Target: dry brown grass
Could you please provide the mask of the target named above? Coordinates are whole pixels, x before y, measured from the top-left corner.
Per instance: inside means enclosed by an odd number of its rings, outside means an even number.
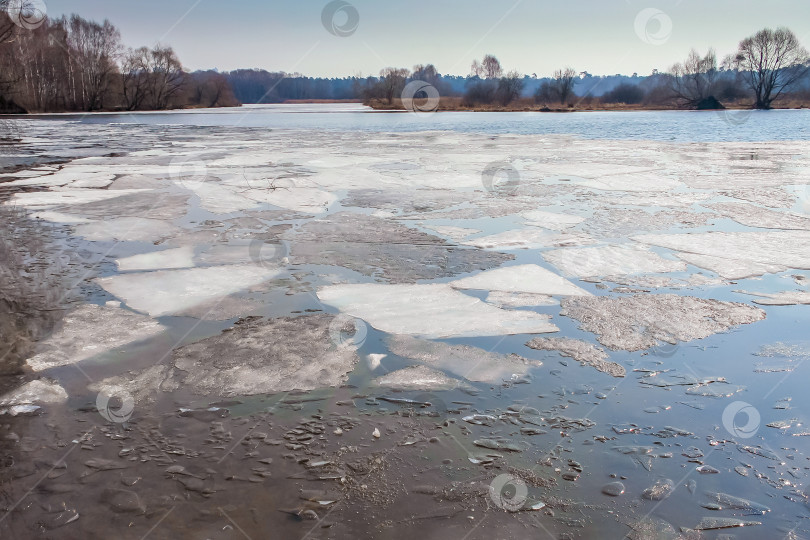
[[[604,103],[597,98],[582,99],[578,98],[570,104],[548,103],[537,103],[531,98],[523,98],[514,101],[507,106],[503,106],[499,104],[466,104],[463,97],[441,97],[437,111],[505,112],[569,112],[592,111],[645,111],[682,110],[677,104],[640,104]],[[773,109],[793,109],[810,108],[810,97],[806,99],[791,96],[787,98],[781,98],[773,103]],[[405,110],[400,99],[394,99],[392,103],[377,99],[365,101],[365,104],[376,110]],[[728,109],[751,109],[753,104],[749,101],[724,102],[723,105]],[[414,100],[417,105],[423,105],[425,101]]]

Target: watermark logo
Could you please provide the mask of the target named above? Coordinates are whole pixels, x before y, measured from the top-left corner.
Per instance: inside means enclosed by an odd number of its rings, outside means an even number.
[[[676,343],[671,343],[664,341],[658,341],[657,343],[651,350],[652,355],[663,358],[669,358],[675,355],[679,349],[679,345]]]
[[[5,9],[11,21],[20,28],[31,30],[38,28],[44,23],[47,17],[47,6],[43,0],[8,0]]]
[[[759,411],[752,405],[746,402],[736,401],[727,406],[722,415],[722,422],[724,427],[731,435],[741,438],[751,438],[756,434],[760,426],[761,417]],[[740,422],[741,416],[745,418],[745,423]]]
[[[360,319],[344,314],[338,314],[332,321],[329,326],[329,332],[330,338],[333,344],[338,347],[347,346],[358,350],[365,342],[368,332],[368,328],[365,322]]]
[[[287,246],[280,241],[271,242],[257,239],[252,241],[249,245],[249,255],[252,262],[259,266],[275,268],[282,264],[288,255]]]
[[[360,18],[358,10],[351,4],[343,0],[334,0],[326,5],[323,10],[321,16],[323,25],[326,30],[337,37],[347,37],[354,34],[358,27]]]
[[[735,127],[745,124],[752,115],[753,111],[749,109],[743,110],[727,110],[718,111],[717,113],[721,120],[730,126]]]
[[[510,474],[502,474],[493,479],[489,486],[489,494],[492,501],[497,507],[510,512],[517,512],[521,510],[525,504],[528,494],[528,490],[524,481]]]
[[[125,389],[119,386],[111,386],[102,390],[98,395],[96,401],[96,406],[99,413],[108,421],[118,423],[123,423],[128,421],[133,414],[135,402],[133,396]]]
[[[482,184],[486,191],[498,196],[510,196],[515,195],[521,183],[521,178],[519,173],[512,164],[506,161],[490,163],[484,170],[482,174]]]
[[[664,12],[655,8],[646,8],[639,12],[635,18],[634,27],[636,35],[645,43],[653,45],[661,45],[667,42],[671,36],[673,28],[673,24],[671,18]]]
[[[419,113],[433,113],[438,109],[440,102],[440,95],[437,89],[432,85],[424,81],[418,80],[413,80],[405,86],[401,95],[402,103],[403,107],[410,112]]]
[[[199,188],[208,178],[208,171],[206,163],[200,158],[193,156],[177,156],[172,159],[169,166],[169,174],[171,179],[186,188],[192,191]]]

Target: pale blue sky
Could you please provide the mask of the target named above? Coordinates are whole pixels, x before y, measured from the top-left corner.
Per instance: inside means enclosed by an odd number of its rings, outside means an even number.
[[[471,61],[488,53],[496,54],[505,68],[544,77],[565,64],[596,74],[648,74],[653,68],[664,69],[686,56],[691,46],[703,50],[714,45],[720,57],[734,50],[738,41],[765,26],[787,25],[810,47],[810,3],[806,0],[691,0],[669,1],[647,0],[516,0],[494,1],[472,0],[415,0],[404,2],[385,0],[350,0],[360,17],[356,32],[346,38],[329,34],[320,21],[326,0],[139,0],[131,3],[120,0],[47,0],[49,15],[75,12],[89,19],[108,19],[120,28],[126,45],[151,45],[159,41],[173,46],[188,69],[256,67],[319,76],[370,75],[386,66],[411,67],[415,64],[433,62],[442,73],[467,75]],[[671,22],[671,32],[661,33],[661,16],[649,22],[646,43],[634,31],[638,13],[648,8],[659,9]]]

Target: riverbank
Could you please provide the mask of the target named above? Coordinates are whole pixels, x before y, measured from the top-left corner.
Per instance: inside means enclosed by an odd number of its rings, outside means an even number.
[[[515,101],[505,106],[497,104],[469,104],[461,97],[441,97],[438,106],[435,110],[439,112],[551,112],[562,113],[566,112],[613,111],[625,112],[630,111],[666,111],[689,110],[675,104],[665,105],[609,103],[602,103],[596,98],[572,100],[572,104],[563,106],[558,104],[536,103],[532,98],[523,98]],[[382,100],[367,100],[362,102],[373,109],[383,111],[402,111],[407,110],[401,99],[395,98],[392,103]],[[810,102],[793,99],[788,100],[780,100],[774,103],[772,109],[803,109],[810,108]],[[723,108],[709,110],[752,110],[752,102],[727,102],[722,104]],[[418,106],[425,107],[426,99],[417,99],[413,102]]]
[[[810,366],[806,339],[810,225],[807,189],[807,141],[704,142],[695,125],[711,134],[725,125],[718,117],[685,118],[691,140],[621,140],[615,135],[665,129],[654,115],[629,115],[604,126],[597,115],[581,115],[612,139],[587,139],[566,133],[519,134],[524,119],[507,115],[474,125],[478,131],[362,131],[356,125],[386,116],[395,124],[419,115],[289,113],[281,121],[342,121],[345,129],[248,127],[217,123],[229,114],[161,115],[152,123],[21,121],[21,141],[34,154],[58,154],[70,162],[2,174],[9,204],[44,226],[66,231],[69,250],[92,264],[76,303],[24,363],[25,388],[0,397],[9,420],[0,426],[3,537],[27,537],[46,530],[72,536],[157,537],[235,535],[333,538],[443,536],[483,539],[548,531],[553,537],[644,537],[651,532],[734,527],[740,540],[762,539],[762,531],[785,527],[804,534],[804,463],[810,454],[796,411],[810,408],[802,383]],[[726,419],[728,407],[743,399],[763,415],[756,436],[740,437]],[[761,115],[792,133],[805,114]],[[165,126],[179,115],[202,124]],[[755,117],[749,121],[760,138],[766,132]]]

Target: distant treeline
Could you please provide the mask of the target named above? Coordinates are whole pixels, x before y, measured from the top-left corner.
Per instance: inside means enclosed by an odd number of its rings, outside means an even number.
[[[228,80],[237,99],[243,103],[282,103],[286,101],[305,100],[364,100],[374,96],[374,90],[386,76],[329,78],[309,77],[297,73],[271,72],[259,69],[242,69],[224,73]],[[639,86],[647,77],[635,75],[630,76],[622,75],[597,76],[583,73],[581,78],[576,81],[576,90],[579,95],[601,96],[622,85]],[[477,77],[471,76],[438,75],[434,80],[442,96],[451,97],[463,97]],[[542,78],[527,75],[522,77],[524,94],[532,94],[544,83],[552,81],[552,77]],[[407,80],[414,80],[410,73]]]
[[[239,105],[225,76],[215,71],[187,73],[171,47],[158,45],[152,48],[125,49],[122,44],[119,31],[108,21],[101,23],[86,20],[76,15],[55,19],[43,18],[28,27],[17,25],[0,9],[0,112],[27,112],[166,109],[181,107],[210,107]]]
[[[693,50],[686,59],[664,73],[599,76],[565,67],[545,78],[504,71],[499,60],[491,54],[473,62],[468,76],[441,75],[432,64],[414,66],[410,69],[387,67],[376,77],[319,78],[255,69],[242,69],[229,72],[207,71],[187,72],[171,47],[159,45],[134,49],[123,47],[119,31],[108,21],[99,24],[76,15],[54,19],[9,9],[11,0],[0,0],[0,112],[135,110],[234,106],[244,103],[278,103],[297,100],[357,100],[376,106],[401,106],[402,91],[411,80],[423,81],[434,87],[447,107],[507,107],[514,102],[533,101],[536,107],[574,108],[578,105],[609,104],[641,105],[653,108],[719,108],[725,103],[765,108],[790,99],[803,105],[810,97],[810,57],[790,29],[763,30],[739,43],[737,51],[719,62],[713,49],[702,55]],[[423,91],[413,96],[417,100],[428,95]]]
[[[413,80],[423,81],[434,87],[441,97],[465,107],[509,106],[514,101],[532,98],[537,105],[572,108],[579,104],[620,104],[667,108],[713,109],[723,107],[723,103],[746,104],[756,108],[771,108],[775,102],[791,100],[805,104],[810,98],[810,56],[792,32],[785,28],[763,30],[741,41],[736,52],[719,62],[712,48],[703,56],[693,49],[684,62],[673,65],[668,71],[644,76],[632,75],[594,76],[586,72],[578,72],[570,67],[557,70],[552,77],[542,78],[504,71],[499,60],[494,55],[486,55],[482,61],[474,61],[467,77],[441,75],[432,64],[414,66],[413,69],[391,67],[383,69],[378,77],[312,78],[297,74],[273,73],[262,70],[240,70],[228,73],[227,77],[237,98],[244,103],[276,103],[292,100],[362,100],[373,105],[385,104],[398,106],[404,87]]]

